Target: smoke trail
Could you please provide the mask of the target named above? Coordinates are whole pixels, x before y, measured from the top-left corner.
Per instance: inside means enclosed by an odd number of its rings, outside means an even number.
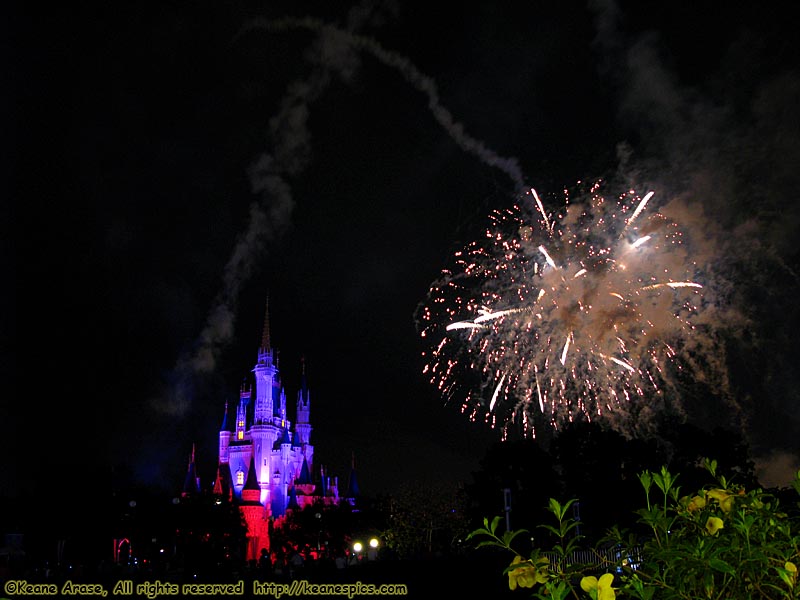
[[[158,412],[174,416],[184,416],[190,407],[196,376],[213,372],[220,352],[233,339],[238,301],[241,288],[251,275],[267,244],[279,238],[290,224],[295,203],[287,177],[300,175],[309,163],[311,151],[311,136],[308,128],[309,106],[327,89],[335,73],[344,80],[350,80],[358,66],[358,60],[349,47],[337,43],[337,38],[322,34],[307,51],[306,58],[314,67],[307,78],[291,82],[280,102],[279,110],[269,121],[268,137],[272,151],[260,154],[248,169],[251,191],[259,197],[250,204],[247,226],[237,239],[222,275],[222,288],[214,300],[205,323],[192,351],[179,357],[172,374],[173,380],[168,391],[150,402]],[[348,21],[350,27],[360,27],[372,17],[366,3],[351,10]]]
[[[427,96],[429,109],[436,120],[462,149],[476,156],[487,165],[499,169],[508,175],[514,184],[516,194],[523,194],[527,189],[522,171],[516,158],[501,156],[478,140],[467,133],[462,123],[455,121],[452,115],[441,103],[436,83],[432,78],[422,73],[410,60],[396,52],[385,49],[374,39],[343,30],[314,18],[285,18],[276,20],[256,19],[244,27],[239,35],[255,30],[265,30],[271,32],[280,32],[295,29],[305,29],[323,34],[330,40],[342,44],[348,44],[354,48],[365,51],[385,65],[398,71],[410,85]]]
[[[294,202],[286,176],[295,176],[303,172],[310,159],[309,105],[325,91],[335,74],[344,81],[351,81],[360,64],[355,50],[365,51],[401,74],[408,83],[427,96],[429,109],[436,120],[462,149],[478,157],[482,162],[507,174],[514,184],[516,193],[522,193],[526,188],[522,171],[516,159],[501,156],[467,133],[464,128],[441,103],[435,80],[421,73],[407,58],[384,48],[373,39],[357,34],[355,30],[380,16],[373,13],[367,2],[349,11],[347,30],[310,18],[285,18],[274,21],[255,19],[241,28],[234,41],[249,32],[261,30],[279,32],[295,29],[307,29],[319,35],[305,58],[315,66],[307,79],[291,82],[280,104],[279,112],[269,120],[269,131],[272,153],[261,153],[249,170],[252,191],[261,197],[250,205],[250,216],[247,228],[239,237],[223,273],[223,287],[214,302],[194,350],[178,360],[175,370],[176,382],[166,400],[161,399],[154,403],[162,413],[184,415],[190,404],[192,379],[195,375],[214,371],[219,352],[232,339],[239,292],[242,284],[249,276],[266,243],[279,237],[289,225]]]

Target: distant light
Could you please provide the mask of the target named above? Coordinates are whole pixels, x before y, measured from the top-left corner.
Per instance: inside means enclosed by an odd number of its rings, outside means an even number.
[[[136,507],[137,504],[135,500],[131,500],[129,503],[129,506],[132,508]]]
[[[355,542],[353,545],[353,549],[356,553],[360,553],[362,551],[363,547],[362,543],[360,542]]]
[[[372,548],[377,548],[379,544],[379,540],[378,539],[373,537],[369,541],[369,546]]]
[[[180,503],[180,499],[176,497],[175,496],[172,500],[172,504],[175,505],[179,504]]]

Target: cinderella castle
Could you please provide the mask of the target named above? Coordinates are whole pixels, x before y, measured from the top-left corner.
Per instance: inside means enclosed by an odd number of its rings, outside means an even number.
[[[338,478],[326,474],[323,467],[316,469],[312,434],[310,393],[303,364],[293,423],[287,413],[286,393],[281,380],[276,353],[270,342],[269,311],[268,302],[262,337],[253,372],[254,393],[249,382],[241,386],[234,419],[227,402],[219,434],[218,468],[213,493],[221,501],[227,500],[237,504],[245,520],[248,530],[247,559],[256,559],[261,549],[269,549],[269,527],[279,526],[290,512],[317,503],[332,505],[348,502],[353,506],[359,493],[354,464],[350,473],[347,488],[340,493]],[[181,495],[190,496],[200,492],[193,451]]]

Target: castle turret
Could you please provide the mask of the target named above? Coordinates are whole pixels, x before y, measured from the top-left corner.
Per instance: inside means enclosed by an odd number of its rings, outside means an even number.
[[[352,456],[350,475],[349,473],[347,491],[346,489],[345,497],[352,505],[360,494],[360,491],[356,475],[355,461],[354,452]]]
[[[312,480],[308,461],[304,458],[301,466],[300,473],[295,482],[295,485],[304,496],[313,496],[316,487]]]
[[[312,428],[310,424],[310,391],[308,387],[305,364],[305,359],[303,359],[301,365],[301,386],[297,396],[295,431],[299,434],[301,446],[310,444],[310,437]]]
[[[325,475],[324,466],[320,466],[321,488],[321,495],[323,499],[328,496],[329,490],[329,481],[327,476]]]
[[[244,440],[247,429],[247,408],[251,399],[251,390],[243,384],[240,390],[240,400],[237,410],[237,414],[235,430],[235,439],[238,443]]]
[[[288,428],[284,428],[283,435],[280,441],[280,450],[281,460],[285,465],[289,462],[291,451],[291,437]]]
[[[256,383],[256,393],[254,419],[255,424],[266,424],[272,422],[273,410],[273,389],[278,383],[278,369],[274,357],[274,352],[270,344],[269,305],[269,298],[267,297],[264,326],[261,344],[258,353],[257,363],[253,370]]]
[[[250,465],[248,469],[247,477],[241,493],[242,501],[243,503],[255,501],[260,504],[260,487],[257,480],[254,458],[251,458]]]
[[[338,476],[335,476],[331,479],[329,476],[328,485],[329,495],[333,497],[336,502],[339,498],[338,483]]]
[[[281,473],[277,470],[273,473],[272,490],[272,495],[270,503],[271,514],[273,518],[278,518],[285,515],[286,501],[286,487],[283,483]]]
[[[252,443],[247,426],[247,410],[250,403],[251,395],[250,389],[243,383],[240,389],[240,399],[237,411],[234,436],[228,447],[228,463],[233,480],[234,492],[239,499],[246,480],[249,465],[253,455]]]
[[[187,497],[197,495],[200,490],[200,481],[196,471],[195,456],[195,445],[193,443],[191,457],[188,466],[181,495],[183,497]]]
[[[217,475],[213,491],[214,496],[219,500],[224,500],[231,501],[233,497],[233,489],[229,465],[226,463],[218,464]]]
[[[313,483],[311,479],[309,466],[307,460],[304,459],[301,469],[300,474],[297,479],[296,483],[302,485],[311,484]]]
[[[296,487],[292,486],[290,490],[287,505],[287,510],[299,510],[300,508],[297,497]]]
[[[275,406],[275,415],[279,421],[281,427],[288,427],[289,423],[287,418],[286,399],[285,390],[281,387],[275,389],[277,402]]]
[[[228,420],[228,413],[229,409],[227,400],[226,399],[223,419],[219,434],[219,447],[218,462],[227,465],[229,462],[229,447],[232,434]]]

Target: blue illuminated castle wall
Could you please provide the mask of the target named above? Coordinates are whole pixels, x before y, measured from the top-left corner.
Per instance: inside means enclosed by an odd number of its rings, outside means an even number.
[[[354,468],[350,473],[347,488],[340,496],[338,478],[326,474],[324,468],[316,469],[311,420],[311,396],[307,382],[304,362],[293,414],[287,413],[287,398],[280,375],[276,353],[270,343],[269,315],[267,310],[261,343],[253,371],[253,385],[243,384],[239,392],[239,400],[234,412],[227,402],[219,434],[218,469],[213,494],[238,504],[247,524],[253,554],[262,547],[268,548],[268,523],[281,519],[289,512],[319,502],[330,505],[345,501],[354,504],[359,493]],[[184,488],[184,495],[195,493],[199,488],[192,457]]]

